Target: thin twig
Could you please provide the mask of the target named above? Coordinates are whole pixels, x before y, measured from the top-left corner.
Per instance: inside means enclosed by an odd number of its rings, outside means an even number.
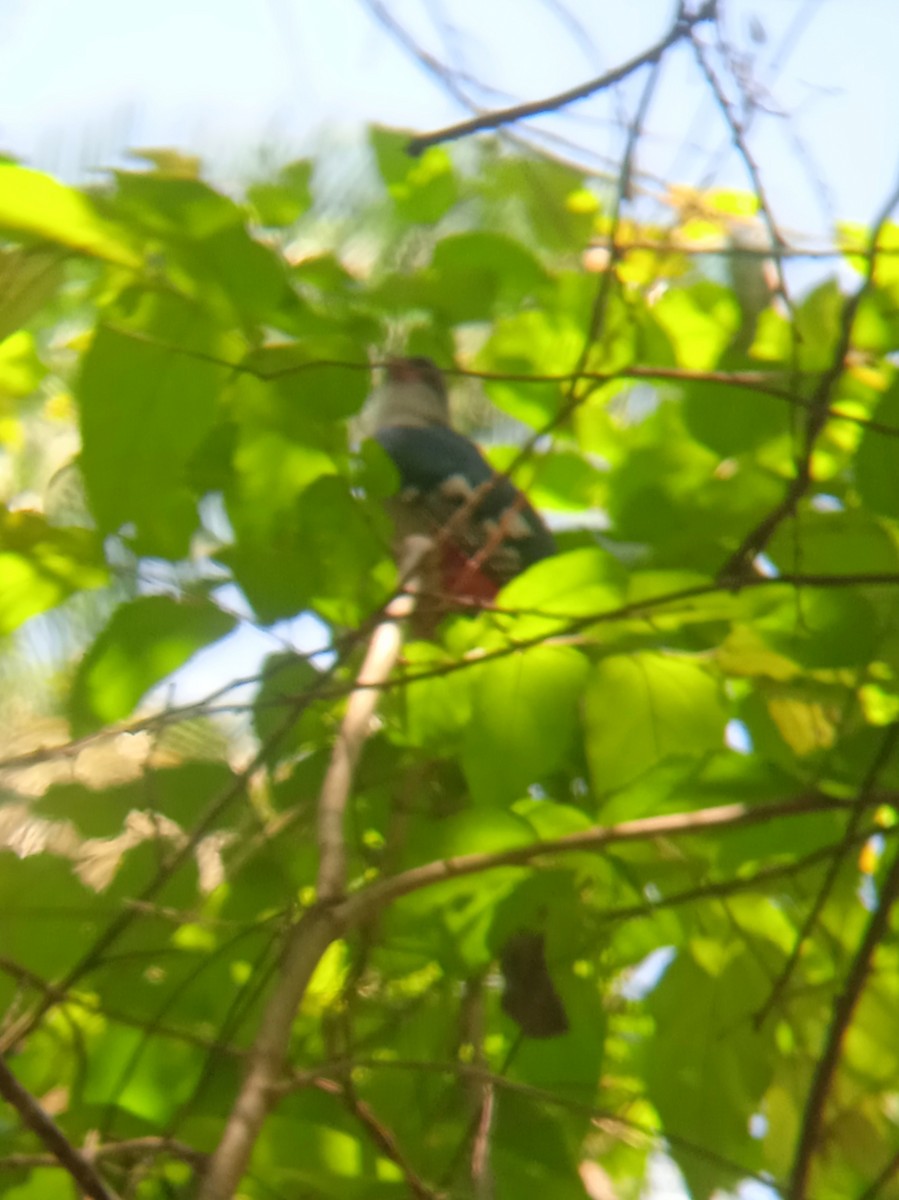
[[[892,907],[899,895],[899,850],[897,850],[881,889],[878,904],[871,916],[864,936],[849,970],[841,995],[837,999],[823,1048],[818,1057],[811,1086],[805,1108],[787,1195],[790,1200],[806,1200],[808,1184],[813,1158],[821,1136],[826,1102],[838,1067],[844,1040],[871,969],[876,950],[888,931]]]
[[[480,114],[481,110],[459,85],[458,80],[464,76],[449,67],[417,42],[402,23],[395,18],[386,5],[377,0],[363,0],[364,6],[398,44],[429,74],[438,80],[452,98],[469,111]]]
[[[206,1160],[206,1154],[185,1143],[168,1137],[146,1136],[104,1143],[91,1148],[90,1156],[92,1161],[121,1158],[146,1158],[165,1155],[184,1162],[198,1170]],[[43,1153],[16,1153],[0,1157],[0,1171],[64,1167],[55,1155]]]
[[[854,803],[820,795],[811,794],[765,805],[729,804],[687,813],[668,814],[639,819],[607,827],[595,826],[583,831],[498,852],[479,852],[429,862],[391,877],[378,880],[345,900],[340,910],[343,923],[350,925],[401,897],[447,880],[480,873],[503,866],[527,863],[544,856],[599,848],[624,842],[651,840],[657,837],[689,836],[717,829],[736,829],[782,817],[795,817],[818,812],[842,810]]]
[[[514,1080],[483,1065],[457,1061],[439,1062],[427,1060],[377,1058],[356,1060],[353,1066],[373,1071],[403,1071],[446,1076],[492,1086],[498,1091],[522,1096],[539,1104],[586,1116],[597,1122],[603,1122],[641,1135],[655,1144],[667,1142],[702,1160],[724,1167],[732,1177],[756,1180],[782,1193],[782,1190],[769,1174],[757,1171],[706,1146],[674,1133],[631,1119],[609,1109],[579,1099],[572,1095]],[[325,1070],[340,1077],[349,1067],[345,1062],[322,1065],[319,1074]],[[303,1072],[293,1080],[292,1090],[308,1087],[316,1082]]]
[[[856,315],[863,299],[873,286],[877,264],[876,249],[881,233],[893,210],[899,203],[899,182],[878,214],[869,242],[871,254],[866,275],[862,283],[844,304],[840,330],[830,366],[821,374],[818,385],[810,399],[802,452],[797,460],[795,475],[788,485],[782,500],[746,535],[736,552],[730,556],[719,574],[719,578],[738,580],[744,576],[748,564],[763,551],[781,523],[794,514],[800,501],[812,484],[812,457],[818,439],[828,419],[832,391],[846,368],[846,359],[850,346]]]
[[[715,582],[653,597],[612,610],[586,615],[565,614],[562,609],[538,610],[537,615],[548,615],[562,622],[571,622],[558,631],[559,635],[576,632],[598,622],[609,622],[652,612],[657,607],[731,590],[732,583]],[[742,587],[817,587],[890,586],[899,584],[899,574],[890,572],[857,572],[828,575],[787,572],[778,575],[746,579]],[[728,383],[769,394],[806,408],[806,402],[764,382],[772,376],[765,373],[743,372],[733,376],[720,372],[692,372],[669,368],[634,368],[618,373],[630,377]],[[82,740],[23,753],[0,761],[0,769],[21,767],[70,755],[82,747]],[[357,681],[332,683],[324,679],[315,683],[314,694],[300,697],[285,697],[270,703],[270,707],[293,706],[301,701],[341,699],[358,686]],[[885,435],[899,437],[899,429],[831,408],[830,417],[856,423]],[[473,660],[466,658],[446,667],[406,676],[395,682],[388,681],[381,691],[404,686],[408,681],[467,668]],[[107,734],[103,731],[83,741],[100,741],[103,737],[140,731],[151,721],[161,720],[171,714],[160,714],[154,718],[142,719],[131,725],[123,725]],[[477,663],[528,648],[534,641],[518,641],[478,657]],[[139,897],[127,902],[137,910],[144,911],[148,902]],[[524,616],[529,610],[495,610]],[[552,380],[572,378],[566,375],[546,377]],[[476,490],[478,501],[483,497],[482,486]],[[584,377],[598,377],[598,373],[584,372]],[[495,376],[479,373],[488,379]],[[435,537],[444,536],[441,529]]]
[[[346,865],[344,819],[352,781],[361,751],[368,736],[381,691],[397,659],[402,642],[401,622],[412,613],[415,601],[412,591],[406,591],[395,598],[387,608],[386,618],[374,632],[348,704],[322,787],[318,805],[318,836],[319,862],[316,894],[320,903],[332,903],[342,896],[345,886]]]
[[[871,246],[826,246],[810,247],[790,246],[785,243],[779,246],[740,246],[740,256],[749,259],[756,258],[761,259],[778,258],[784,260],[828,260],[855,257],[866,260],[872,257]],[[717,240],[705,245],[701,239],[694,242],[680,241],[675,234],[667,240],[663,235],[657,238],[632,236],[622,245],[622,249],[645,251],[663,256],[682,255],[686,257],[708,258],[733,256],[733,246]],[[591,243],[590,249],[605,250],[611,249],[608,235],[604,235]],[[882,247],[875,256],[888,258],[899,256],[899,247]]]
[[[95,1200],[118,1200],[116,1193],[107,1187],[90,1161],[72,1144],[59,1127],[31,1094],[19,1083],[4,1059],[0,1056],[0,1093],[18,1113],[24,1125],[31,1130],[52,1153],[61,1165],[73,1178],[85,1195]]]
[[[734,111],[711,65],[706,58],[703,47],[691,31],[690,41],[699,67],[706,80],[730,132],[733,143],[744,164],[766,228],[774,247],[779,251],[787,245],[775,220],[758,165],[748,147],[747,136],[739,116]],[[789,312],[793,314],[793,306],[788,293],[782,263],[776,253],[773,257],[777,274],[777,290]]]
[[[385,1157],[393,1161],[403,1174],[410,1195],[419,1200],[442,1200],[444,1193],[433,1188],[422,1179],[401,1147],[394,1132],[379,1119],[370,1105],[357,1096],[349,1072],[341,1082],[334,1081],[319,1077],[315,1079],[313,1086],[323,1091],[340,1097],[353,1117],[364,1127],[371,1139]]]
[[[882,739],[876,755],[860,787],[857,807],[852,809],[844,833],[840,849],[834,854],[820,889],[796,939],[788,959],[773,985],[770,994],[755,1018],[756,1028],[760,1028],[779,1000],[788,984],[806,944],[832,891],[840,871],[851,848],[857,844],[858,831],[879,777],[892,757],[899,739],[899,722],[890,726]]]
[[[647,60],[653,64],[653,69],[644,87],[633,119],[630,125],[618,177],[608,238],[609,260],[599,280],[585,336],[567,389],[558,411],[524,441],[505,472],[510,478],[522,463],[531,457],[538,443],[559,428],[596,391],[596,385],[578,393],[577,382],[584,378],[592,347],[601,333],[616,276],[616,267],[624,252],[618,241],[624,203],[629,195],[634,159],[641,132],[658,82],[662,56],[660,52]],[[689,27],[682,0],[672,29],[684,30]],[[711,13],[714,9],[713,1],[708,7]]]
[[[776,387],[775,381],[786,377],[782,370],[760,371],[698,371],[685,368],[643,365],[630,365],[608,372],[583,369],[565,372],[521,373],[450,368],[443,368],[446,375],[506,382],[568,384],[580,381],[607,383],[623,378],[667,379],[686,382],[697,381],[719,382],[737,387],[757,388],[801,407],[810,408],[814,399],[797,396],[794,388]],[[218,356],[189,347],[179,346],[137,331],[114,328],[117,334],[194,360],[213,362],[241,374],[267,381],[290,377],[315,369],[332,368],[370,372],[372,364],[345,360],[317,359],[264,371],[247,362],[229,362]],[[867,418],[830,409],[826,415],[880,430],[895,437],[897,430],[879,425]],[[882,255],[899,254],[899,249],[883,248],[879,251],[870,244],[864,249],[856,248],[846,252],[871,261]],[[204,711],[207,699],[172,710],[187,715]],[[218,695],[246,683],[256,683],[257,676],[229,682],[212,695]],[[144,727],[140,722],[116,727],[110,732],[130,732]],[[81,739],[85,745],[108,732],[104,730]],[[813,372],[808,377],[819,384],[822,372]],[[296,653],[297,658],[313,657],[322,651],[316,650],[307,655]],[[145,719],[148,724],[159,719],[159,713]],[[10,759],[0,765],[17,764],[19,760]],[[541,430],[536,437],[542,437],[545,431]],[[740,254],[753,252],[741,249]],[[630,248],[630,242],[621,248]]]
[[[610,71],[581,85],[542,99],[493,111],[410,140],[407,149],[410,154],[417,155],[432,146],[482,131],[495,129],[532,117],[551,113],[606,89],[622,81],[642,67],[656,63],[670,47],[688,36],[692,27],[713,17],[717,0],[708,0],[696,14],[685,18],[680,15],[663,38],[645,51]]]
[[[411,577],[405,591],[392,599],[384,620],[374,631],[343,721],[319,797],[318,810],[319,867],[316,902],[293,927],[287,937],[279,979],[266,1006],[250,1056],[248,1069],[200,1188],[199,1200],[230,1200],[243,1176],[262,1126],[278,1098],[293,1022],[309,982],[324,952],[346,927],[340,904],[345,888],[346,862],[344,820],[355,768],[370,727],[376,704],[401,647],[400,622],[413,611],[417,581]],[[411,539],[407,549],[411,571],[424,551],[419,539]]]
[[[252,775],[267,759],[272,750],[293,726],[298,715],[318,694],[314,687],[293,705],[290,711],[265,742],[246,769],[236,776],[220,795],[211,801],[190,834],[161,867],[136,899],[144,903],[152,900],[174,873],[192,854],[200,840],[237,797],[243,793]],[[140,911],[139,907],[129,906],[123,908],[97,937],[91,946],[63,978],[53,984],[55,993],[61,995],[71,989],[75,983],[100,962],[104,954],[135,921]],[[39,1021],[57,1002],[49,992],[33,1010],[11,1024],[0,1037],[0,1054],[4,1053],[34,1029]]]
[[[149,1022],[124,1010],[112,1008],[83,993],[76,992],[62,993],[32,972],[6,958],[0,958],[0,971],[49,997],[52,1005],[63,1003],[90,1014],[99,1014],[111,1022],[139,1030],[145,1034],[148,1030]],[[202,1036],[191,1031],[153,1022],[154,1031],[164,1038],[196,1047],[212,1055],[223,1055],[238,1058],[243,1056],[246,1052],[218,1039]]]
[[[666,894],[657,899],[605,909],[600,914],[601,926],[627,921],[654,918],[659,912],[709,899],[724,898],[766,886],[776,881],[789,879],[806,872],[842,854],[847,844],[844,838],[837,842],[825,845],[794,861],[760,869],[749,876],[734,875],[731,879],[710,882],[676,892]],[[874,826],[857,833],[849,845],[858,849],[874,836],[899,836],[899,827],[888,829]]]
[[[203,837],[229,807],[245,790],[254,773],[267,762],[272,752],[294,726],[301,713],[325,692],[332,677],[364,632],[363,626],[355,636],[347,639],[344,650],[314,684],[301,695],[292,700],[281,721],[263,743],[251,761],[220,794],[209,803],[191,832],[161,866],[136,900],[141,903],[151,901],[181,865],[187,861]],[[104,954],[132,924],[141,909],[133,904],[122,909],[99,935],[83,956],[54,987],[59,995],[64,993],[101,961]],[[0,1037],[0,1054],[4,1053],[33,1030],[44,1015],[56,1002],[48,992],[34,1010],[11,1023]]]
[[[311,975],[329,944],[346,930],[372,918],[372,913],[405,895],[449,879],[480,873],[505,865],[525,863],[544,855],[579,851],[622,842],[702,833],[714,829],[735,829],[781,817],[789,817],[847,807],[844,801],[811,795],[761,807],[736,804],[696,812],[641,819],[606,828],[597,828],[503,852],[474,854],[436,861],[376,882],[334,904],[316,903],[294,928],[288,940],[281,977],[260,1024],[260,1032],[250,1057],[250,1067],[200,1192],[198,1200],[228,1200],[240,1180],[265,1119],[278,1098],[292,1022]]]
[[[856,1200],[875,1200],[885,1186],[899,1171],[899,1151],[896,1151],[869,1186],[858,1196]]]
[[[582,631],[632,617],[649,619],[659,610],[678,611],[672,607],[733,590],[732,581],[701,584],[644,600],[627,603],[613,609],[578,615],[545,608],[524,611],[560,622],[557,629],[548,632],[546,627],[529,637],[509,640],[493,650],[474,653],[432,667],[406,672],[387,681],[381,689],[385,691],[404,689],[413,683],[444,677],[469,668],[504,659],[554,640],[570,638]],[[849,573],[844,575],[788,574],[776,576],[754,576],[743,581],[740,586],[743,590],[808,587],[817,588],[869,586],[874,587],[899,587],[899,572]],[[518,615],[523,611],[516,609],[510,615]]]
[[[227,1120],[223,1134],[210,1160],[198,1194],[198,1200],[231,1200],[244,1173],[260,1131],[279,1094],[278,1085],[284,1068],[291,1031],[297,1010],[310,980],[324,953],[343,930],[332,906],[317,904],[305,913],[289,934],[278,982],[266,1006],[251,1053],[248,1070]]]

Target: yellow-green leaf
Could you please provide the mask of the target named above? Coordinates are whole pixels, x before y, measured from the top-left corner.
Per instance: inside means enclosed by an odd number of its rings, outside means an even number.
[[[41,238],[67,247],[79,253],[134,268],[141,266],[142,257],[133,241],[124,230],[100,216],[88,196],[39,172],[13,164],[0,163],[0,228],[9,233]]]

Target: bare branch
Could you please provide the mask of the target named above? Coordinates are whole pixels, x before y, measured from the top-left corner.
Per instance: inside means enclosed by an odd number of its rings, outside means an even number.
[[[116,1193],[107,1187],[92,1164],[68,1139],[59,1127],[31,1094],[23,1087],[12,1073],[4,1059],[0,1058],[0,1093],[18,1113],[22,1121],[49,1149],[61,1165],[73,1178],[85,1195],[95,1200],[117,1200]]]
[[[258,1135],[279,1094],[278,1087],[285,1064],[291,1029],[297,1010],[314,971],[326,950],[341,932],[341,926],[330,906],[317,905],[305,913],[289,933],[279,980],[266,1006],[251,1054],[249,1068],[228,1118],[223,1135],[212,1157],[198,1194],[198,1200],[231,1200],[245,1171]]]
[[[313,1082],[312,1086],[341,1098],[352,1115],[364,1128],[380,1151],[398,1166],[404,1175],[409,1194],[419,1200],[442,1200],[444,1194],[428,1185],[420,1176],[401,1147],[394,1132],[380,1120],[369,1105],[358,1097],[348,1074],[341,1082],[318,1077]]]
[[[364,6],[398,44],[430,75],[435,78],[454,99],[469,111],[476,112],[480,111],[460,86],[458,80],[461,76],[418,43],[380,0],[363,0]]]
[[[345,926],[339,904],[345,890],[346,862],[344,822],[353,776],[380,695],[402,645],[401,621],[413,612],[418,583],[412,574],[425,551],[420,539],[409,539],[405,589],[389,603],[383,622],[375,629],[350,699],[320,794],[318,806],[318,843],[320,852],[316,904],[295,924],[287,938],[280,976],[264,1012],[251,1054],[248,1070],[199,1193],[199,1200],[228,1200],[236,1190],[268,1113],[278,1100],[278,1087],[284,1070],[292,1025],[308,983],[324,952]]]
[[[471,875],[505,865],[529,862],[546,855],[577,851],[627,841],[695,834],[717,829],[734,829],[779,818],[844,808],[848,802],[812,795],[764,806],[728,805],[686,814],[665,815],[590,830],[497,853],[480,853],[432,862],[375,883],[333,905],[316,904],[294,928],[288,940],[281,978],[267,1006],[251,1056],[250,1068],[200,1192],[200,1200],[226,1200],[237,1186],[264,1120],[276,1102],[293,1018],[315,966],[335,937],[371,917],[373,912],[408,894],[449,879]]]
[[[806,1200],[813,1157],[821,1136],[826,1101],[838,1067],[844,1039],[871,969],[876,950],[887,932],[892,908],[899,894],[899,851],[897,851],[880,891],[878,904],[872,915],[847,976],[842,993],[837,999],[825,1042],[817,1062],[805,1109],[787,1194],[790,1200]]]
[[[481,852],[430,862],[392,877],[379,880],[346,899],[341,907],[341,918],[346,925],[353,924],[400,897],[444,881],[479,873],[502,866],[526,863],[543,856],[598,848],[616,843],[648,840],[661,836],[693,835],[716,829],[736,829],[782,817],[802,816],[810,813],[844,809],[857,802],[838,800],[826,796],[811,794],[768,805],[731,804],[690,812],[644,818],[607,827],[595,827],[557,838],[492,853]]]
[[[899,1151],[895,1151],[885,1166],[869,1186],[858,1196],[856,1200],[875,1200],[887,1184],[899,1171]]]
[[[401,621],[410,615],[414,607],[414,587],[395,598],[388,607],[385,620],[375,630],[351,695],[320,794],[318,805],[318,830],[319,862],[317,892],[319,903],[330,903],[342,897],[345,883],[344,817],[352,781],[362,748],[368,736],[381,691],[395,663],[402,644]]]
[[[373,1071],[409,1071],[450,1076],[495,1088],[497,1092],[513,1093],[565,1111],[580,1113],[604,1125],[638,1134],[655,1145],[665,1142],[679,1147],[700,1159],[724,1167],[732,1175],[742,1179],[752,1179],[778,1191],[782,1190],[769,1174],[757,1171],[689,1138],[629,1118],[566,1093],[515,1080],[482,1064],[451,1061],[370,1058],[356,1060],[354,1066]],[[294,1080],[294,1088],[316,1085],[317,1080],[304,1073]],[[347,1063],[331,1063],[325,1069],[340,1077],[348,1068]]]
[[[746,536],[738,549],[727,561],[719,574],[719,578],[738,580],[744,575],[748,564],[765,549],[781,522],[793,515],[800,501],[812,484],[812,457],[818,439],[828,419],[832,391],[845,369],[856,315],[862,300],[873,285],[876,271],[876,251],[881,232],[899,201],[899,182],[878,215],[869,240],[870,256],[866,278],[844,304],[840,333],[830,366],[821,376],[817,387],[810,400],[802,451],[797,461],[795,474],[782,499]]]
[[[780,251],[786,244],[774,216],[762,179],[760,169],[749,149],[746,132],[737,113],[733,109],[698,40],[692,33],[690,39],[698,65],[708,84],[729,130],[734,145],[744,164],[755,194],[763,220],[774,247]],[[793,308],[786,286],[781,258],[777,253],[773,257],[777,274],[777,291],[792,314]]]
[[[265,742],[251,762],[223,791],[209,803],[191,833],[158,870],[136,900],[147,903],[158,893],[181,865],[187,861],[202,838],[238,796],[242,795],[252,774],[266,761],[272,750],[293,726],[298,715],[318,694],[316,689],[311,689],[292,706],[290,711]],[[54,997],[67,993],[74,984],[99,963],[106,952],[133,923],[140,912],[140,907],[133,904],[123,908],[110,922],[79,961],[69,971],[64,978],[52,985],[53,991],[47,993],[34,1009],[10,1025],[0,1038],[0,1054],[4,1053],[33,1030],[45,1013],[58,1002]]]
[[[772,988],[769,997],[756,1016],[756,1028],[760,1027],[777,1003],[794,971],[807,941],[817,923],[835,884],[841,868],[852,847],[857,844],[858,832],[867,807],[867,803],[874,790],[877,780],[893,755],[899,740],[899,724],[892,724],[885,733],[877,753],[859,790],[859,804],[851,810],[840,848],[834,855],[811,909],[808,913],[788,959]]]
[[[180,1160],[195,1168],[200,1168],[207,1158],[205,1154],[184,1143],[172,1138],[155,1136],[146,1136],[100,1144],[92,1147],[90,1156],[92,1161],[104,1159],[129,1158],[141,1160],[164,1155]],[[0,1171],[62,1167],[63,1165],[55,1155],[18,1153],[0,1157]]]
[[[735,875],[730,878],[710,882],[676,892],[666,894],[657,899],[606,909],[600,915],[602,925],[654,917],[661,911],[714,898],[727,898],[740,893],[764,887],[776,881],[791,879],[843,854],[847,846],[846,839],[826,845],[794,861],[760,869],[749,876]],[[855,835],[848,846],[858,848],[875,835],[884,837],[891,833],[899,834],[899,829],[889,830],[878,827],[870,827]]]
[[[641,54],[600,76],[576,87],[543,99],[500,109],[410,140],[407,150],[411,155],[419,155],[429,147],[485,130],[496,129],[534,116],[545,115],[604,90],[620,82],[644,66],[657,63],[669,48],[689,35],[692,28],[702,22],[712,19],[717,0],[708,0],[695,15],[684,17],[680,14],[668,32],[661,40]]]

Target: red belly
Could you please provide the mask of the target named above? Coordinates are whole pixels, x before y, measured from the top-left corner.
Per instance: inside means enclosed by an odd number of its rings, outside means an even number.
[[[448,544],[441,547],[440,575],[442,592],[446,598],[467,602],[488,603],[494,601],[501,587],[494,578],[487,573],[482,566],[468,557],[458,546]]]

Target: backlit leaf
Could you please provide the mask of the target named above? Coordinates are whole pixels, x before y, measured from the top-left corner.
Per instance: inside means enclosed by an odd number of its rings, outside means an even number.
[[[118,720],[130,714],[143,695],[154,685],[180,667],[198,650],[221,638],[233,628],[235,620],[208,603],[181,603],[164,596],[147,596],[125,604],[116,611],[79,666],[73,689],[72,704],[73,721],[83,729]]]

